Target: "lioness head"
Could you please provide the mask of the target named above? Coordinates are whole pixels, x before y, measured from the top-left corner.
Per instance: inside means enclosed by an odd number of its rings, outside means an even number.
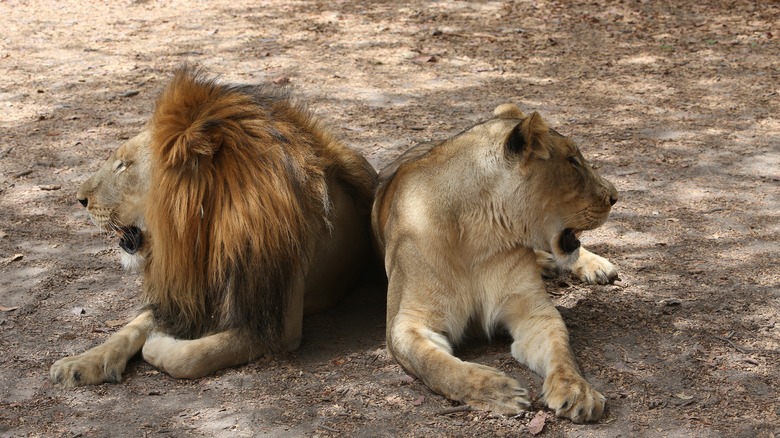
[[[77,199],[87,210],[92,221],[98,226],[106,231],[115,232],[120,236],[120,247],[129,255],[135,255],[143,245],[144,213],[144,200],[149,187],[150,171],[150,133],[145,131],[121,145],[93,176],[83,183],[77,193]],[[130,259],[123,257],[123,264],[132,265]]]
[[[514,167],[524,181],[526,189],[516,202],[527,202],[523,197],[530,195],[542,219],[541,227],[550,249],[558,257],[564,257],[578,249],[580,245],[578,238],[582,231],[596,228],[605,222],[612,206],[618,201],[618,194],[613,184],[600,176],[585,160],[577,146],[570,140],[549,127],[537,112],[527,115],[514,105],[506,104],[496,108],[494,112],[496,119],[488,124],[496,124],[497,132],[501,134],[507,165]]]

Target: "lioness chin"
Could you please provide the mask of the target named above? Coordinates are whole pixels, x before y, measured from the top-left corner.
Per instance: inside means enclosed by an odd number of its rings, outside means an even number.
[[[548,127],[537,112],[527,116],[516,106],[507,104],[496,107],[494,118],[440,143],[422,145],[410,150],[380,174],[380,184],[372,209],[372,228],[383,252],[388,282],[387,347],[398,362],[435,392],[480,409],[516,414],[530,405],[527,391],[516,381],[497,369],[457,359],[451,346],[461,340],[470,322],[476,322],[488,333],[503,327],[513,338],[511,353],[516,359],[544,377],[543,400],[558,415],[579,422],[599,420],[604,410],[605,398],[582,377],[569,346],[568,332],[562,319],[546,292],[540,274],[561,268],[570,271],[587,283],[608,283],[618,277],[614,266],[607,260],[580,247],[579,234],[603,224],[618,196],[615,187],[591,169],[574,143]]]

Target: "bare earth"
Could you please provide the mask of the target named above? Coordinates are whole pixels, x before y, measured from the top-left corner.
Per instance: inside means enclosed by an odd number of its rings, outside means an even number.
[[[378,2],[139,1],[108,2],[0,1],[0,436],[529,436],[544,419],[543,436],[656,437],[777,437],[780,433],[780,104],[780,4],[775,1],[656,1]],[[584,243],[620,266],[622,281],[612,286],[588,287],[564,276],[547,284],[572,333],[573,348],[588,379],[608,397],[608,411],[598,424],[578,425],[547,415],[538,399],[542,381],[510,357],[508,339],[470,343],[458,352],[462,358],[498,367],[526,383],[536,399],[531,412],[513,418],[458,408],[407,375],[384,352],[383,284],[370,278],[340,308],[308,319],[301,350],[194,381],[175,381],[140,360],[131,361],[122,383],[67,390],[51,385],[47,372],[53,361],[100,344],[137,310],[140,277],[120,270],[116,240],[97,231],[75,199],[76,189],[122,141],[138,132],[150,115],[158,93],[177,65],[196,62],[231,81],[288,83],[350,146],[360,149],[378,169],[416,142],[450,136],[485,118],[496,105],[510,100],[528,111],[539,110],[560,132],[574,137],[593,164],[620,189],[621,199],[605,226],[584,236]]]

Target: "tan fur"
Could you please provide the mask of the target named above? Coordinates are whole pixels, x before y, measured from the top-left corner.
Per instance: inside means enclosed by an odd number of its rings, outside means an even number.
[[[147,307],[139,317],[100,346],[78,356],[60,360],[51,367],[51,379],[68,387],[120,380],[127,360],[142,348],[144,359],[174,377],[197,378],[219,369],[245,363],[268,352],[296,349],[300,342],[303,313],[320,311],[334,304],[359,275],[369,247],[369,211],[377,174],[360,155],[342,145],[281,93],[259,87],[224,85],[190,68],[179,71],[160,98],[149,129],[120,147],[99,171],[81,187],[78,196],[98,226],[127,236],[130,228],[137,227],[144,238],[138,250],[144,269],[143,297]]]
[[[402,366],[436,392],[478,408],[513,414],[529,406],[528,393],[518,382],[493,368],[462,361],[453,355],[452,344],[459,342],[472,322],[488,333],[504,327],[513,338],[512,356],[546,378],[542,394],[547,405],[559,415],[577,422],[598,420],[603,413],[605,398],[582,378],[569,347],[568,333],[561,317],[547,295],[540,274],[561,268],[572,270],[581,280],[597,284],[612,281],[618,275],[610,262],[581,248],[573,235],[602,225],[618,195],[615,188],[587,165],[575,144],[549,129],[537,112],[527,116],[511,103],[497,107],[494,118],[441,143],[417,146],[380,173],[380,184],[372,211],[372,228],[383,252],[388,281],[387,344],[390,352]]]

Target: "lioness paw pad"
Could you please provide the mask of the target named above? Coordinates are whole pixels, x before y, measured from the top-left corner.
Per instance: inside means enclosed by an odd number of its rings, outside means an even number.
[[[518,381],[497,370],[488,367],[480,366],[479,377],[470,380],[473,384],[471,393],[466,396],[463,401],[476,409],[492,411],[507,415],[514,415],[526,410],[531,406],[527,390],[521,386]]]
[[[580,256],[580,258],[573,267],[572,270],[579,280],[585,283],[592,284],[610,284],[618,279],[618,272],[616,267],[607,259],[592,253],[588,253]]]
[[[588,382],[581,378],[571,376],[567,378],[557,378],[550,376],[544,384],[544,398],[548,407],[555,412],[557,416],[567,418],[576,423],[596,421],[603,415],[606,401],[605,397],[591,386]]]

